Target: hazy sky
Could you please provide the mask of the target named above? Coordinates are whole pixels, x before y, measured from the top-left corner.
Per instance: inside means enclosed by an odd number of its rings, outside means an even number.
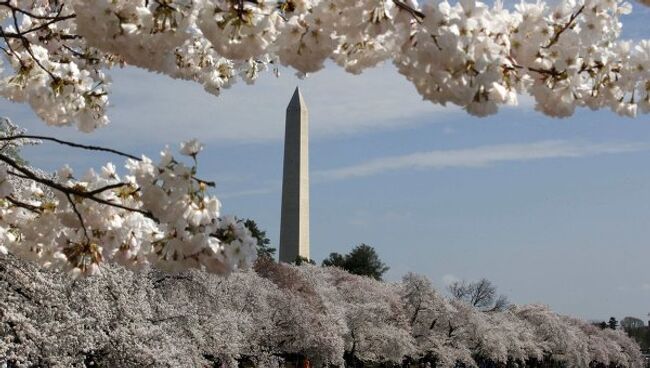
[[[311,125],[311,253],[318,262],[332,252],[344,252],[362,242],[373,245],[391,267],[388,278],[395,281],[408,271],[426,274],[442,288],[447,280],[489,278],[516,303],[544,302],[559,312],[591,319],[632,315],[645,319],[650,310],[650,119],[647,115],[632,119],[620,118],[608,111],[581,111],[570,119],[551,119],[535,112],[532,100],[523,97],[519,107],[504,109],[496,116],[480,119],[471,117],[457,108],[436,106],[422,100],[411,85],[389,65],[367,71],[360,76],[349,76],[332,64],[326,70],[299,81],[287,69],[279,79],[268,73],[254,87],[240,83],[217,98],[204,92],[200,86],[132,69],[113,71],[111,126],[86,136],[70,128],[48,128],[24,106],[0,101],[0,113],[27,127],[32,134],[47,134],[87,143],[101,144],[155,157],[164,144],[177,146],[179,141],[196,137],[207,145],[199,160],[202,177],[216,180],[225,213],[254,218],[276,245],[279,237],[284,111],[296,85],[300,85],[309,108]],[[104,162],[105,156],[47,146],[24,152],[33,165],[52,170],[67,162],[80,171]],[[635,14],[624,18],[628,38],[647,37],[647,20],[650,10],[635,5]]]

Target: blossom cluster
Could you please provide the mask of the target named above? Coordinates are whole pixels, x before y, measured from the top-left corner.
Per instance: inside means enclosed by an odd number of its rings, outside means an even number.
[[[0,4],[0,34],[3,40],[2,49],[12,73],[2,73],[2,66],[0,62],[0,96],[15,102],[28,103],[37,115],[49,125],[65,125],[75,123],[81,131],[89,132],[108,123],[106,112],[108,104],[108,88],[110,81],[103,68],[112,64],[102,61],[109,56],[87,46],[86,41],[77,34],[74,16],[64,7],[59,8],[47,1],[35,1],[28,4],[17,1],[10,1]]]
[[[564,0],[552,5],[541,1],[521,2],[510,9],[497,0],[491,5],[475,0],[460,0],[456,3],[437,0],[270,0],[262,1],[240,0],[68,0],[53,2],[41,0],[28,2],[9,1],[0,4],[0,22],[4,56],[11,66],[0,79],[0,95],[13,101],[27,101],[47,124],[60,125],[76,123],[82,130],[89,131],[107,123],[106,111],[110,82],[105,72],[114,66],[133,65],[170,76],[199,82],[209,92],[217,94],[240,78],[251,84],[262,71],[282,65],[292,68],[302,75],[320,70],[328,59],[355,74],[386,61],[391,61],[426,100],[444,105],[450,103],[463,107],[468,113],[480,116],[495,113],[502,104],[517,104],[518,96],[528,94],[535,99],[536,109],[550,116],[561,117],[571,115],[577,107],[606,108],[627,116],[650,112],[650,41],[626,41],[620,39],[622,26],[620,17],[630,12],[632,5],[622,0]]]
[[[3,162],[0,166],[0,253],[8,252],[44,265],[84,274],[96,273],[104,263],[118,263],[130,268],[141,268],[148,265],[174,270],[197,268],[213,273],[226,274],[234,270],[249,267],[256,258],[256,241],[242,222],[232,217],[220,217],[220,201],[208,192],[209,183],[196,178],[196,157],[202,146],[195,140],[182,145],[181,153],[193,158],[194,165],[190,166],[176,160],[168,148],[161,152],[160,162],[156,163],[144,156],[140,159],[129,159],[126,163],[127,174],[121,177],[112,163],[108,163],[98,172],[91,170],[80,178],[75,178],[72,169],[65,165],[54,176],[46,176],[16,162],[6,155],[0,157]]]

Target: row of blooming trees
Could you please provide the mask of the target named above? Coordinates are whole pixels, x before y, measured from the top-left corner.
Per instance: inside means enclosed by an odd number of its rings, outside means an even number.
[[[643,362],[638,346],[621,331],[601,329],[583,321],[559,315],[540,305],[514,306],[502,311],[483,312],[464,303],[442,297],[425,277],[409,273],[398,283],[386,283],[347,273],[339,268],[277,264],[267,260],[259,261],[255,271],[238,272],[226,278],[195,271],[172,274],[153,271],[135,273],[116,267],[105,268],[100,275],[74,280],[61,273],[43,270],[8,255],[0,261],[0,312],[0,366],[15,367],[262,367],[303,367],[308,360],[312,367],[465,367],[642,367]]]
[[[495,113],[500,105],[517,103],[518,95],[532,95],[539,111],[558,118],[572,114],[577,107],[608,108],[626,116],[650,111],[650,41],[621,41],[621,16],[631,12],[632,5],[622,0],[563,0],[552,6],[541,1],[520,3],[509,9],[499,0],[490,6],[477,0],[461,0],[457,3],[433,0],[203,0],[0,0],[0,96],[10,101],[28,104],[45,123],[56,126],[75,125],[86,133],[109,123],[110,68],[128,65],[199,83],[215,95],[241,78],[251,84],[263,70],[284,65],[302,75],[320,70],[329,59],[353,74],[388,60],[428,101],[441,104],[453,103],[478,116]],[[53,176],[25,166],[5,151],[0,152],[0,252],[7,251],[52,266],[88,274],[104,263],[119,263],[134,269],[149,264],[171,268],[198,268],[221,274],[249,266],[255,257],[253,242],[242,223],[220,216],[218,200],[207,192],[210,183],[198,178],[196,156],[201,147],[196,141],[185,144],[181,152],[193,159],[189,164],[177,159],[166,149],[158,162],[112,150],[53,140],[76,148],[108,151],[127,158],[126,175],[120,176],[112,163],[78,178],[66,166]],[[39,137],[5,134],[0,143],[10,148]]]

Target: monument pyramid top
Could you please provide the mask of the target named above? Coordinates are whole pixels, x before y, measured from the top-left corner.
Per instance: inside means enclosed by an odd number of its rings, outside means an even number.
[[[287,111],[307,110],[307,106],[302,95],[299,87],[296,87],[295,91],[290,102],[287,107]]]

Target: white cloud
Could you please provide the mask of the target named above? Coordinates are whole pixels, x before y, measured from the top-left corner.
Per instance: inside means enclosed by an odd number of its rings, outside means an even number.
[[[326,182],[375,175],[390,171],[414,169],[475,168],[481,168],[504,162],[521,162],[546,159],[569,158],[576,158],[608,154],[615,154],[636,152],[650,150],[650,143],[624,142],[596,143],[574,141],[552,140],[528,143],[494,145],[463,149],[445,150],[440,150],[397,156],[385,157],[368,161],[364,163],[334,169],[315,171],[311,173],[312,183],[316,184]],[[220,194],[220,198],[231,198],[267,194],[280,191],[282,183],[276,182],[264,187]],[[357,211],[352,216],[350,223],[358,225],[368,223],[369,214],[362,211]],[[388,222],[399,218],[385,216],[380,219]],[[403,218],[408,214],[401,214]],[[646,285],[650,290],[650,284]]]
[[[641,151],[650,149],[650,144],[644,143],[596,143],[555,140],[529,143],[493,145],[466,149],[440,150],[397,156],[385,157],[346,167],[319,171],[312,174],[315,180],[327,181],[369,176],[395,170],[414,169],[431,169],[483,167],[502,162],[517,162],[557,158],[571,158]]]
[[[103,141],[129,141],[133,146],[144,139],[152,143],[174,143],[180,140],[196,137],[207,144],[214,141],[239,143],[281,140],[284,133],[285,110],[295,87],[299,84],[307,102],[310,114],[310,135],[315,138],[354,134],[381,129],[394,129],[439,119],[442,115],[461,111],[457,108],[437,106],[422,100],[412,85],[389,64],[365,72],[357,76],[346,73],[336,65],[328,65],[324,70],[314,74],[303,80],[296,79],[288,69],[278,79],[270,73],[265,74],[251,87],[240,81],[230,89],[224,90],[220,96],[213,96],[204,91],[200,85],[190,82],[177,80],[133,68],[112,71],[113,83],[111,98],[113,106],[108,110],[113,125],[93,133]]]
[[[228,192],[217,195],[221,199],[227,199],[240,197],[244,197],[258,195],[262,195],[272,193],[277,191],[279,187],[273,186],[268,186],[270,187],[261,188],[232,192]]]

